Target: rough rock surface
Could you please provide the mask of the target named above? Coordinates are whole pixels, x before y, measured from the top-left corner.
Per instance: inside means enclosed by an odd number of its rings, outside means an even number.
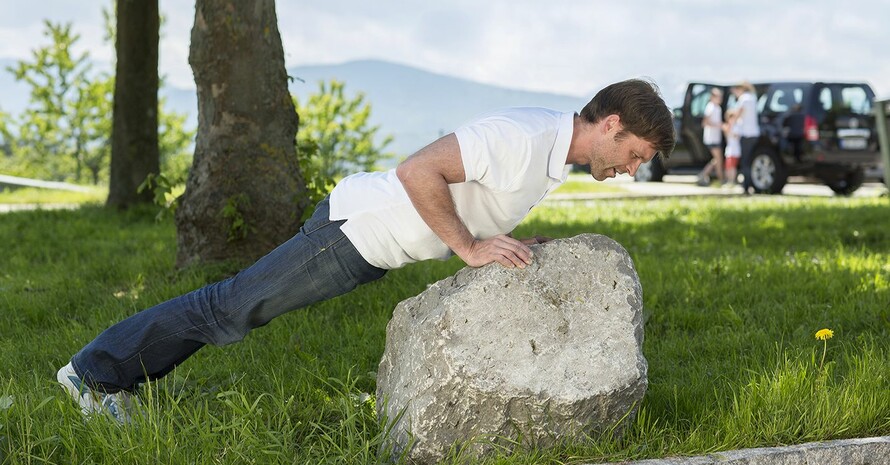
[[[377,395],[379,415],[395,423],[388,438],[396,454],[410,446],[408,456],[414,463],[435,463],[453,450],[467,457],[478,457],[498,447],[511,448],[516,442],[525,446],[546,447],[559,440],[587,433],[621,430],[626,421],[632,417],[647,388],[647,363],[641,351],[643,335],[641,286],[630,256],[618,243],[603,235],[586,234],[533,247],[533,264],[523,269],[507,269],[497,264],[463,270],[430,286],[424,293],[399,303],[387,328],[386,349],[378,370]]]

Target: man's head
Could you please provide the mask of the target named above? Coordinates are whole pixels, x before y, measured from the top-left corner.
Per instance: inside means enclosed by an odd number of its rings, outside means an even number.
[[[675,134],[671,112],[665,103],[654,83],[638,79],[632,79],[609,85],[598,92],[579,114],[588,122],[597,123],[611,115],[615,115],[619,117],[622,128],[615,137],[619,141],[629,133],[649,142],[660,156],[667,158],[673,150],[675,143]]]
[[[593,177],[599,180],[625,173],[633,175],[640,165],[650,160],[659,153],[665,157],[669,156],[675,144],[675,135],[671,111],[666,105],[654,84],[643,80],[634,79],[613,84],[603,89],[582,109],[573,139],[577,139],[570,149],[569,162],[589,165]]]

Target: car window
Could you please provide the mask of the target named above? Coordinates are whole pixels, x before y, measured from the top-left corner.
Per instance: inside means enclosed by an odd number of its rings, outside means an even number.
[[[757,103],[757,110],[758,114],[763,114],[766,105],[767,99],[767,94],[763,94],[759,96]]]
[[[849,112],[854,114],[865,115],[871,113],[871,100],[863,87],[856,85],[852,86],[844,86],[839,88],[840,98],[841,105],[845,112]]]
[[[713,86],[701,84],[697,84],[692,86],[692,91],[690,105],[690,113],[692,117],[703,117],[705,108],[710,98],[710,91]]]
[[[790,111],[794,105],[801,104],[804,91],[802,87],[798,86],[784,86],[773,89],[767,100],[766,107],[761,113],[784,113]]]
[[[830,88],[825,87],[821,89],[819,96],[819,100],[821,104],[823,109],[827,112],[831,110],[833,106],[831,92]]]

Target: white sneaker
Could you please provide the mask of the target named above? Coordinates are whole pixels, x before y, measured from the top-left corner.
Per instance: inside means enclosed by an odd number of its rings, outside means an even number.
[[[82,381],[73,368],[70,362],[57,372],[57,380],[80,406],[83,414],[88,417],[98,414],[108,415],[120,423],[125,424],[129,422],[139,405],[138,398],[133,394],[125,391],[109,394],[91,389]]]

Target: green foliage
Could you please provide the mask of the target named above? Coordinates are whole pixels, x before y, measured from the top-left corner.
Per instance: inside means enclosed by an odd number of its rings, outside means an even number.
[[[153,203],[160,208],[155,220],[162,221],[165,217],[174,215],[179,205],[179,198],[173,195],[174,189],[181,184],[182,180],[173,179],[163,174],[157,175],[150,173],[143,182],[137,189],[138,194],[148,189],[153,195]]]
[[[45,20],[45,35],[50,43],[39,47],[32,52],[32,59],[19,61],[16,66],[7,68],[17,80],[30,86],[30,102],[21,115],[0,114],[0,173],[47,180],[97,184],[105,183],[109,174],[114,76],[104,73],[92,72],[88,51],[76,56],[73,51],[80,36],[72,32],[71,24],[56,24]],[[185,128],[186,116],[164,110],[163,99],[159,104],[159,148],[162,171],[169,179],[183,179],[191,163],[190,148],[195,132]],[[106,14],[106,29],[113,30],[110,17]],[[113,41],[113,33],[109,31],[107,39]]]
[[[385,136],[379,143],[374,141],[380,126],[369,126],[371,105],[364,100],[364,94],[359,93],[353,98],[347,97],[344,92],[345,84],[332,79],[329,83],[320,81],[318,93],[309,96],[308,100],[304,106],[294,97],[295,106],[300,117],[300,127],[297,137],[298,148],[313,145],[317,146],[317,156],[310,157],[306,163],[310,164],[303,172],[318,173],[319,179],[332,179],[339,178],[358,171],[370,171],[374,169],[377,162],[392,155],[382,152],[392,140],[392,136]]]
[[[255,228],[249,224],[243,216],[243,212],[249,210],[250,206],[250,197],[245,193],[241,193],[227,198],[226,203],[221,212],[221,216],[229,221],[229,227],[227,239],[230,242],[246,239],[249,234],[255,231]]]
[[[11,119],[5,124],[11,152],[11,156],[4,159],[0,169],[13,175],[32,176],[50,180],[98,183],[107,170],[110,148],[107,142],[111,124],[110,118],[113,89],[113,78],[103,74],[91,75],[87,52],[75,57],[72,50],[80,36],[71,32],[71,25],[54,24],[46,20],[44,34],[52,43],[33,50],[32,61],[19,61],[15,67],[6,68],[17,78],[30,86],[30,103],[18,120]]]
[[[305,221],[314,213],[315,205],[319,202],[332,190],[335,185],[335,179],[325,174],[324,170],[318,169],[320,153],[318,144],[314,141],[310,139],[297,140],[297,154],[300,168],[305,182],[306,192],[309,202],[302,216],[301,221]]]

